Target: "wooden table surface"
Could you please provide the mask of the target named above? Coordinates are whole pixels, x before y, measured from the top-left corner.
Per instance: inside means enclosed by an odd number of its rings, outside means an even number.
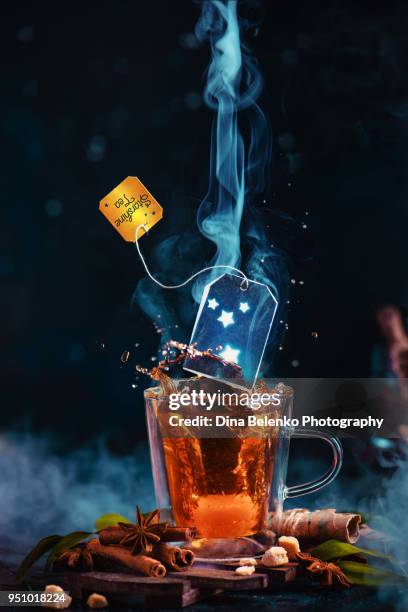
[[[209,612],[210,610],[238,612],[247,610],[283,612],[313,611],[336,612],[387,612],[402,611],[408,609],[403,602],[408,602],[408,592],[396,588],[378,591],[371,588],[353,587],[348,589],[309,587],[283,584],[272,589],[250,590],[213,591],[209,597],[183,609],[193,612]],[[0,590],[13,590],[17,588],[15,583],[13,568],[0,563]],[[111,602],[109,610],[147,610],[146,606],[142,604],[129,605]],[[164,611],[174,609],[166,604],[161,604],[149,608]],[[77,604],[71,609],[81,611],[89,610],[86,605]],[[2,610],[15,610],[14,607],[3,607]]]

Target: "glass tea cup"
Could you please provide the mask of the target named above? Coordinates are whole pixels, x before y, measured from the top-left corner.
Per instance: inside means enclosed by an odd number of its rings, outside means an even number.
[[[248,541],[269,528],[272,517],[281,513],[286,499],[314,492],[333,481],[341,468],[342,460],[342,448],[338,439],[327,433],[311,430],[296,431],[289,425],[293,406],[293,390],[281,383],[269,391],[269,396],[276,399],[265,406],[254,405],[252,393],[250,405],[241,405],[234,396],[240,397],[240,392],[226,386],[220,400],[209,410],[188,401],[193,391],[215,393],[215,381],[201,378],[175,381],[172,386],[175,394],[163,392],[160,386],[145,390],[145,403],[156,501],[164,518],[179,526],[193,528],[197,535],[193,548],[203,557],[219,557],[228,558],[254,553],[258,547],[237,545],[239,538]],[[322,477],[299,485],[286,486],[286,477],[291,437],[319,438],[329,443],[333,454],[332,466]],[[187,405],[174,407],[174,398],[181,393],[187,393]]]

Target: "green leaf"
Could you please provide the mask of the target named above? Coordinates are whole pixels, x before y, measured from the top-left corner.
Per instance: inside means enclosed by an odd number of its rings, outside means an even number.
[[[407,580],[405,577],[390,571],[383,570],[366,564],[342,560],[337,563],[348,579],[352,584],[368,586],[390,585],[405,582]]]
[[[119,514],[115,513],[109,513],[101,516],[96,520],[95,525],[97,532],[108,527],[115,526],[120,522],[127,523],[132,523],[129,519]]]
[[[316,547],[311,551],[311,555],[315,556],[323,561],[332,561],[354,555],[365,555],[390,560],[390,557],[371,550],[360,548],[351,544],[339,541],[339,540],[332,539],[323,543]]]
[[[18,582],[22,582],[25,578],[29,570],[35,562],[39,560],[45,553],[54,547],[57,543],[61,541],[62,536],[58,535],[51,535],[40,540],[33,549],[29,552],[20,565],[17,571],[16,578]]]
[[[50,568],[52,564],[61,552],[75,546],[90,536],[93,532],[77,531],[68,534],[61,538],[52,548],[50,554],[47,559],[46,565],[45,567],[46,571]]]

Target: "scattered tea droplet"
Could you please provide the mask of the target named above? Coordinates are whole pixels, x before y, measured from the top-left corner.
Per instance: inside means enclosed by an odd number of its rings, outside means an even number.
[[[319,337],[319,333],[317,331],[313,331],[312,330],[311,335],[314,339],[317,339]]]
[[[299,365],[299,361],[296,359],[294,359],[291,363],[291,365],[295,368],[297,368]]]
[[[128,360],[130,356],[130,352],[127,350],[122,353],[121,358],[122,363],[127,363]]]
[[[157,359],[157,357],[155,356],[153,356],[151,357],[150,358],[151,361],[156,361]]]

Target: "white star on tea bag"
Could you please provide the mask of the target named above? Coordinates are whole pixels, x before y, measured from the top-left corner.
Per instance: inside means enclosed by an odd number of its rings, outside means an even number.
[[[235,322],[233,318],[233,312],[227,312],[223,310],[222,309],[222,313],[220,317],[218,317],[217,321],[219,321],[223,324],[224,328],[228,327],[230,325],[234,324]]]
[[[208,300],[208,308],[215,310],[219,305],[215,298]]]
[[[226,348],[221,352],[219,354],[223,359],[231,363],[233,363],[238,364],[239,362],[238,355],[239,357],[240,350],[238,349],[234,349],[227,344]]]
[[[241,312],[246,313],[250,308],[247,302],[241,302],[239,308]]]

